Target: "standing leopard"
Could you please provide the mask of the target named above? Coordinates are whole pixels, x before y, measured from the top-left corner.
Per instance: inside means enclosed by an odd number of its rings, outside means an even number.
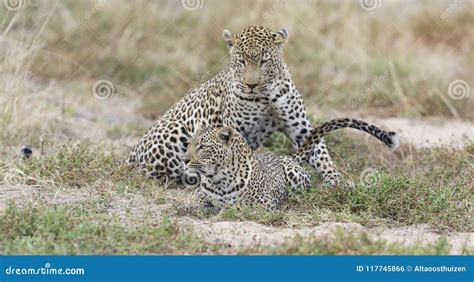
[[[338,129],[348,127],[364,131],[375,137],[391,148],[396,148],[399,144],[398,137],[395,132],[387,132],[375,126],[362,121],[347,118],[332,120],[313,130],[311,134],[300,149],[291,156],[280,156],[268,153],[256,154],[241,135],[234,129],[230,127],[206,128],[200,130],[191,141],[187,151],[182,157],[186,167],[186,173],[199,175],[201,179],[199,183],[199,195],[201,200],[208,205],[220,208],[226,205],[231,205],[242,202],[261,205],[269,210],[275,210],[288,194],[288,186],[294,190],[302,188],[308,189],[311,185],[310,176],[306,169],[302,166],[313,150],[313,146],[318,143],[325,134]]]
[[[182,157],[186,150],[189,141],[201,127],[216,127],[227,126],[236,130],[253,150],[259,148],[276,131],[283,132],[291,141],[294,148],[300,148],[311,133],[312,127],[307,115],[302,98],[294,83],[287,65],[283,58],[283,47],[288,40],[288,32],[285,28],[275,33],[264,26],[250,26],[239,34],[233,35],[228,30],[224,30],[223,36],[230,53],[230,65],[206,82],[192,90],[167,111],[144,135],[128,156],[128,163],[139,167],[151,176],[158,178],[164,176],[180,180],[183,174]],[[325,182],[335,185],[340,175],[334,168],[323,139],[320,139],[307,160],[309,164],[321,173]]]

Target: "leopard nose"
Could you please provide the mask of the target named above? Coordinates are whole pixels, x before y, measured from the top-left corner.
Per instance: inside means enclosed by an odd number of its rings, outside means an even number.
[[[190,161],[190,159],[186,158],[183,158],[182,160],[186,166]]]
[[[246,83],[247,86],[252,89],[256,87],[258,84],[248,84]]]

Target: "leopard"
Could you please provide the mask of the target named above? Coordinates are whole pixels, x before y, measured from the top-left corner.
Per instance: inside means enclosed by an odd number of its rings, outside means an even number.
[[[275,211],[286,199],[290,191],[307,190],[311,188],[311,175],[304,165],[317,144],[323,136],[335,130],[348,127],[363,131],[375,137],[389,147],[393,149],[398,148],[400,141],[397,133],[384,131],[378,127],[357,119],[343,118],[329,121],[314,129],[301,148],[292,155],[278,155],[271,153],[256,153],[236,129],[229,127],[216,127],[202,128],[191,140],[187,151],[182,157],[185,167],[185,173],[199,177],[198,185],[198,202],[206,207],[214,207],[218,209],[228,206],[243,204],[260,206],[269,211]]]
[[[236,130],[246,141],[253,151],[268,143],[273,133],[282,132],[291,142],[293,149],[297,150],[310,135],[313,129],[304,105],[302,96],[296,87],[288,66],[284,60],[283,51],[289,37],[288,29],[284,28],[276,32],[264,26],[249,26],[239,33],[233,34],[227,29],[223,31],[223,37],[230,56],[230,61],[225,68],[201,84],[194,87],[161,116],[141,138],[139,142],[132,149],[127,159],[127,164],[138,168],[151,177],[172,179],[181,183],[184,169],[182,159],[191,138],[203,127],[230,127]],[[342,175],[336,169],[322,137],[312,148],[313,152],[306,161],[321,174],[325,183],[329,185],[336,185]]]

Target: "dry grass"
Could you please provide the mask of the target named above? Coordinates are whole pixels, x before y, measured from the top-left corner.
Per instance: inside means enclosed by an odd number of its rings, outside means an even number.
[[[5,80],[5,92],[30,69],[39,81],[89,79],[109,79],[115,84],[119,95],[127,94],[146,101],[138,111],[146,117],[156,118],[198,81],[205,79],[227,65],[228,55],[221,38],[222,29],[228,28],[236,33],[251,24],[263,24],[276,29],[286,26],[290,31],[290,40],[286,47],[286,57],[298,86],[309,104],[316,104],[322,107],[336,107],[341,110],[352,111],[353,101],[363,94],[381,74],[388,70],[389,76],[381,82],[355,110],[388,116],[398,115],[457,115],[466,119],[472,119],[473,96],[460,101],[440,98],[440,94],[447,97],[448,84],[459,78],[473,85],[473,69],[472,52],[474,45],[472,26],[474,18],[469,10],[469,1],[460,1],[450,10],[451,1],[420,4],[386,3],[379,9],[369,12],[363,10],[354,2],[335,2],[245,1],[235,5],[215,0],[206,2],[197,11],[187,11],[176,1],[113,1],[58,1],[33,1],[25,8],[14,13],[2,10],[5,19],[1,29],[10,31],[2,36],[2,74],[15,74]],[[245,17],[231,17],[245,11]]]

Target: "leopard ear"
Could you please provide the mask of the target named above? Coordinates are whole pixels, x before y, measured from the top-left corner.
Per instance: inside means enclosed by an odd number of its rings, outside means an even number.
[[[226,44],[229,49],[234,45],[234,39],[232,34],[229,30],[225,29],[223,32],[223,37]]]
[[[233,134],[233,129],[230,127],[225,127],[220,130],[219,135],[220,139],[224,141],[224,143],[228,143],[231,138],[232,138]]]
[[[279,31],[272,34],[273,39],[273,43],[277,45],[282,45],[288,41],[288,30],[285,28],[284,28]]]

